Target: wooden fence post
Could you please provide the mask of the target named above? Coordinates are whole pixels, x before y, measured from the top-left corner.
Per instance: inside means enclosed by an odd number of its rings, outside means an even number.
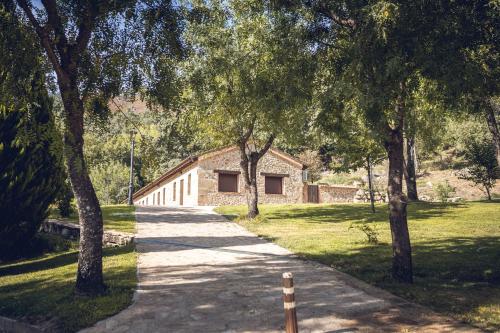
[[[286,333],[298,333],[297,317],[296,316],[295,301],[293,279],[293,274],[290,272],[286,272],[282,274],[283,282],[283,295],[285,315],[285,325]]]

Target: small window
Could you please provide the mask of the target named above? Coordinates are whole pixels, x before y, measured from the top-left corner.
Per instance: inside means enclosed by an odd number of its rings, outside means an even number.
[[[165,190],[165,186],[163,189],[163,206],[165,206],[166,205],[165,200],[166,200],[165,197],[166,191]]]
[[[146,198],[146,205],[148,205],[148,198]]]
[[[155,199],[156,197],[154,192],[153,194],[152,201],[152,205],[155,205]]]
[[[191,174],[188,174],[187,185],[187,195],[191,195]]]
[[[218,176],[218,191],[221,192],[238,192],[238,176],[237,174],[233,174],[219,173]]]
[[[174,182],[173,185],[173,201],[176,201],[176,182]]]
[[[160,191],[158,191],[157,204],[160,205]]]
[[[269,176],[265,176],[265,193],[268,194],[282,194],[283,192],[283,177]]]

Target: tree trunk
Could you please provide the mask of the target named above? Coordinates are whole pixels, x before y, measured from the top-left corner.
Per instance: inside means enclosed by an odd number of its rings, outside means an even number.
[[[78,207],[80,231],[80,237],[76,286],[76,293],[93,295],[103,293],[106,288],[103,281],[102,266],[102,254],[103,222],[101,209],[87,170],[83,153],[83,104],[76,89],[67,89],[60,84],[61,93],[64,105],[65,122],[64,141],[64,152],[69,176]]]
[[[248,201],[248,213],[247,218],[251,219],[255,218],[259,213],[258,204],[258,199],[257,176],[257,164],[258,160],[255,160],[255,156],[253,159],[252,156],[256,153],[252,153],[250,160],[250,178],[249,191],[247,191]]]
[[[485,189],[487,193],[488,201],[491,201],[492,200],[490,191],[489,187],[485,187]]]
[[[367,170],[368,176],[369,192],[371,207],[372,212],[375,213],[375,206],[373,188],[372,180],[372,176],[371,167],[372,169],[371,159],[369,155],[367,158]]]
[[[393,278],[400,282],[409,283],[413,282],[411,247],[407,221],[407,199],[402,190],[403,173],[404,165],[404,142],[402,130],[404,127],[404,109],[403,96],[399,95],[395,109],[398,121],[394,129],[387,124],[387,137],[385,143],[385,147],[388,154],[389,164],[388,186],[389,204],[389,218],[391,231],[393,252],[392,273]],[[401,86],[401,93],[405,92],[403,83]]]
[[[500,133],[498,128],[498,124],[496,118],[496,109],[499,107],[491,100],[486,103],[486,116],[488,127],[492,135],[495,148],[496,157],[498,165],[500,166]]]
[[[253,131],[253,124],[247,131],[247,132],[240,137],[238,141],[238,145],[240,152],[240,165],[245,186],[245,190],[247,198],[248,211],[247,218],[252,219],[259,215],[258,202],[257,170],[257,166],[259,161],[270,148],[275,138],[274,134],[271,134],[264,146],[260,151],[251,151],[251,147],[247,152],[247,143]]]
[[[59,4],[55,1],[41,1],[47,15],[46,22],[40,23],[33,13],[30,1],[22,0],[16,0],[24,12],[34,28],[56,75],[60,93],[64,106],[64,153],[73,192],[77,201],[80,225],[80,239],[76,288],[76,292],[90,295],[102,293],[105,289],[102,272],[102,248],[103,228],[102,213],[86,167],[83,152],[83,122],[84,108],[80,94],[78,77],[81,55],[87,49],[98,12],[95,6],[84,6],[81,11],[82,16],[77,31],[75,42],[69,44],[58,8]]]
[[[406,159],[406,171],[405,176],[407,191],[407,196],[409,201],[418,201],[418,196],[416,178],[416,165],[415,160],[416,162],[415,149],[415,140],[413,136],[407,138],[406,143],[406,154],[407,152]]]
[[[407,223],[407,200],[402,190],[403,170],[403,162],[404,154],[403,147],[404,143],[403,136],[400,129],[392,130],[386,143],[386,149],[388,154],[389,164],[388,190],[390,214],[389,216],[392,240],[393,253],[392,276],[398,281],[408,283],[413,283],[411,248],[409,234]]]

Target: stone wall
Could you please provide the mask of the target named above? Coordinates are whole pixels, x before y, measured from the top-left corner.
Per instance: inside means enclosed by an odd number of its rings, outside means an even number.
[[[11,333],[41,333],[45,331],[41,328],[33,325],[12,319],[6,317],[0,316],[0,332]]]
[[[261,159],[258,164],[257,173],[257,179],[259,198],[259,203],[283,204],[288,203],[303,203],[303,193],[302,170],[301,166],[296,163],[288,161],[269,150]],[[238,148],[234,147],[221,153],[211,154],[199,160],[198,182],[199,188],[199,193],[198,204],[211,206],[247,204],[244,188],[244,182],[240,173],[238,176],[238,192],[234,193],[224,193],[218,192],[218,173],[213,170],[235,171],[240,172],[240,154]],[[283,194],[265,194],[265,177],[260,174],[265,173],[284,174],[288,176],[283,177]]]
[[[319,199],[320,203],[325,203],[348,202],[353,202],[355,197],[358,190],[358,187],[335,185],[319,184]]]
[[[80,226],[76,224],[52,219],[50,219],[43,222],[41,226],[40,231],[47,233],[55,234],[60,235],[67,239],[78,240],[80,233]],[[132,234],[114,231],[110,231],[106,230],[103,234],[103,244],[107,246],[119,246],[128,244],[134,241],[134,235]]]

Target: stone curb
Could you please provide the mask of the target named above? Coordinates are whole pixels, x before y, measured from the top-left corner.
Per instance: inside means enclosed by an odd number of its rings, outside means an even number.
[[[45,331],[40,328],[26,323],[25,323],[11,319],[6,317],[0,316],[0,333],[41,333]]]

